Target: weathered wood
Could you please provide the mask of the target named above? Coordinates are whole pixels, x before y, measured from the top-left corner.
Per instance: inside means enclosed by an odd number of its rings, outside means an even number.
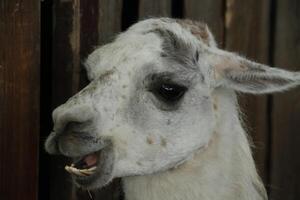
[[[270,4],[269,0],[238,1],[232,0],[227,0],[225,16],[225,48],[230,51],[238,52],[252,60],[267,64],[269,57],[269,22],[270,24],[269,13]],[[240,99],[240,103],[242,107],[242,110],[246,117],[245,123],[246,127],[250,127],[248,131],[252,137],[255,146],[254,151],[254,156],[259,173],[267,184],[268,174],[268,146],[269,140],[268,119],[267,96],[242,95]]]
[[[113,39],[115,35],[121,31],[122,13],[122,8],[123,0],[99,0],[99,21],[98,28],[99,34],[98,38],[99,44],[104,44]]]
[[[299,155],[300,135],[299,127],[300,119],[300,89],[298,88],[282,94],[276,94],[273,99],[272,126],[273,133],[272,137],[271,178],[270,198],[276,200],[282,200],[280,199],[291,200],[300,199],[300,185],[299,181],[300,177],[300,159]],[[299,57],[300,53],[300,2],[297,0],[287,0],[283,1],[276,1],[276,19],[274,41],[274,50],[273,61],[275,66],[282,67],[287,70],[298,71],[300,70],[300,61]]]
[[[52,87],[52,110],[64,102],[78,90],[80,81],[80,0],[61,1],[57,0],[54,3],[54,7],[53,48]],[[65,172],[64,167],[67,162],[65,158],[51,156],[50,181],[50,195],[49,199],[58,200],[67,200],[72,198],[72,185],[70,176]]]
[[[213,0],[215,1],[207,0],[184,0],[184,8],[183,17],[191,19],[201,21],[207,23],[213,34],[214,35],[219,46],[223,46],[224,34],[224,16],[223,18],[224,7],[223,9],[224,0]]]
[[[86,71],[83,65],[84,62],[87,57],[95,48],[95,47],[99,45],[99,32],[98,28],[99,22],[99,1],[91,1],[81,0],[80,3],[80,57],[81,61],[80,72],[80,83],[79,85],[80,89],[87,85],[88,81]]]
[[[39,129],[39,88],[39,67],[40,35],[40,5],[39,1],[29,0],[25,2],[20,0],[2,0],[0,4],[0,108],[0,153],[0,199],[9,199],[19,200],[28,199],[37,200],[38,190],[38,163]]]
[[[139,18],[141,19],[151,17],[170,17],[171,15],[171,0],[151,0],[153,1],[145,0],[140,0],[139,3]]]

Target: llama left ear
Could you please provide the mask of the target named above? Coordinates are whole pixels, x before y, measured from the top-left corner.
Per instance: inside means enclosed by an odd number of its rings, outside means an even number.
[[[237,91],[256,94],[269,93],[282,91],[300,85],[300,72],[292,72],[276,68],[273,68],[266,65],[257,63],[246,59],[242,57],[232,53],[221,51],[223,53],[212,54],[210,58],[210,63],[214,69],[214,74],[215,86],[222,86],[226,87],[231,88]]]

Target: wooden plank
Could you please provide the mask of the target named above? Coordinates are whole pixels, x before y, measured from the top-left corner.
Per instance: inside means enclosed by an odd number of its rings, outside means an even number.
[[[56,0],[54,1],[53,42],[53,55],[52,78],[52,110],[64,102],[75,93],[76,93],[79,88],[80,78],[80,0]],[[51,156],[50,167],[50,192],[49,199],[58,200],[67,200],[73,198],[72,195],[73,191],[70,176],[65,172],[64,167],[67,162],[65,158],[59,157]]]
[[[120,32],[121,31],[122,13],[123,0],[99,0],[99,23],[98,27],[99,35],[98,40],[99,44],[103,44],[108,42],[112,40],[116,34]]]
[[[171,0],[151,0],[153,1],[145,0],[140,0],[139,3],[139,18],[142,19],[150,17],[170,17],[171,15]]]
[[[225,46],[227,50],[238,52],[252,60],[267,64],[269,57],[269,25],[270,21],[269,16],[270,3],[269,0],[254,0],[245,2],[241,1],[228,0],[226,4],[225,21]],[[259,173],[267,184],[268,174],[268,147],[269,139],[268,120],[267,95],[263,96],[243,95],[240,101],[241,106],[246,119],[246,126],[249,127],[248,131],[252,137],[255,146],[254,151],[254,156]]]
[[[28,199],[37,200],[38,190],[38,163],[39,129],[39,80],[40,22],[40,1],[29,0],[25,2],[20,0],[2,0],[0,4],[0,90],[0,128],[1,132],[0,137],[0,199],[12,199],[17,200]]]
[[[280,94],[274,95],[273,103],[272,122],[273,135],[272,136],[272,152],[271,175],[271,185],[270,198],[276,200],[282,200],[280,199],[291,200],[300,199],[300,185],[299,181],[300,177],[300,159],[299,155],[300,143],[299,125],[300,121],[300,88],[299,88]],[[282,67],[285,69],[295,71],[295,70],[300,71],[300,61],[299,57],[300,53],[300,23],[300,2],[297,0],[287,0],[283,1],[276,1],[276,15],[274,43],[274,50],[273,61],[275,66]]]
[[[224,16],[223,18],[224,7],[223,9],[224,0],[213,0],[215,1],[207,0],[184,0],[184,8],[183,17],[191,19],[201,21],[207,23],[213,34],[214,35],[219,46],[223,46],[224,24]]]
[[[84,61],[88,56],[99,44],[98,39],[99,41],[99,32],[98,28],[99,22],[99,1],[91,1],[81,0],[80,3],[80,37],[80,57],[81,61]],[[83,65],[83,62],[81,62],[80,71],[80,83],[79,85],[80,89],[87,85],[89,81],[88,82],[86,71]]]

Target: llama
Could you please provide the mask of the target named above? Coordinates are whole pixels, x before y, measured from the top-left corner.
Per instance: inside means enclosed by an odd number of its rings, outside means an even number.
[[[121,176],[126,200],[251,200],[268,199],[264,187],[256,171],[249,144],[239,116],[236,92],[258,94],[282,91],[300,85],[300,73],[286,71],[250,61],[236,54],[218,48],[212,34],[205,24],[188,20],[179,20],[167,18],[158,18],[140,21],[118,36],[114,41],[95,50],[87,59],[86,66],[90,84],[62,105],[55,109],[53,113],[54,129],[45,143],[46,150],[52,154],[61,154],[73,159],[73,163],[65,169],[70,173],[76,185],[89,190],[103,187],[115,178]]]

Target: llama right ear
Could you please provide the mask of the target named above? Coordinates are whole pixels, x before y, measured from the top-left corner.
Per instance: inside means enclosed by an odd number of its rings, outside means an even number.
[[[300,85],[300,72],[292,72],[277,68],[274,68],[248,60],[242,57],[235,54],[220,50],[221,53],[211,54],[209,61],[213,68],[215,86],[222,86],[226,87],[231,88],[237,91],[256,94],[269,93],[282,91]]]

